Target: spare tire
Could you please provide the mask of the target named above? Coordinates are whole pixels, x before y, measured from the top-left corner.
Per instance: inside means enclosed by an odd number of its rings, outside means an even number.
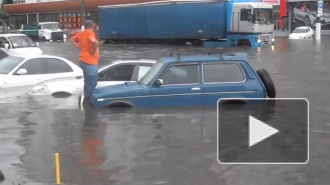
[[[276,96],[276,90],[273,82],[269,74],[266,70],[262,68],[262,69],[257,70],[256,72],[259,77],[263,83],[266,89],[268,97],[271,98],[275,98]]]

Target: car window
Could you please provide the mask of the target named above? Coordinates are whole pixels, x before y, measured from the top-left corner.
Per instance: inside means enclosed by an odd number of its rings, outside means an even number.
[[[18,35],[20,36],[10,36],[9,39],[13,45],[13,48],[19,48],[28,47],[32,47],[36,46],[34,42],[32,41],[30,37],[26,36],[22,36]]]
[[[0,50],[0,60],[10,55],[7,54],[9,53],[4,52],[6,51]]]
[[[99,80],[102,81],[131,81],[135,66],[134,64],[120,64],[109,68],[104,71],[101,72],[99,76]]]
[[[161,78],[163,81],[163,85],[180,84],[185,84],[198,83],[198,64],[192,64],[190,65],[176,65],[169,67],[161,77]]]
[[[138,70],[138,80],[140,80],[148,71],[151,67],[152,66],[145,65],[141,65],[140,63]]]
[[[20,69],[26,69],[27,71],[28,72],[24,75],[32,75],[41,74],[45,74],[46,62],[47,61],[43,58],[34,58],[36,59],[31,59],[25,62],[17,71]]]
[[[60,73],[73,72],[73,70],[71,66],[70,66],[65,62],[59,59],[53,58],[49,58],[45,59],[46,61],[46,73]]]
[[[1,48],[5,48],[5,43],[9,44],[10,47],[9,39],[8,41],[8,39],[4,37],[0,37],[0,46]]]
[[[204,83],[208,83],[227,82],[240,82],[244,81],[245,78],[243,73],[239,65],[235,64],[205,64],[203,65]]]
[[[24,58],[15,56],[10,56],[6,57],[0,60],[0,74],[7,74],[11,72],[13,70],[24,60]]]
[[[156,62],[151,68],[139,81],[139,83],[143,84],[144,85],[149,85],[158,73],[160,72],[164,65],[162,62]]]

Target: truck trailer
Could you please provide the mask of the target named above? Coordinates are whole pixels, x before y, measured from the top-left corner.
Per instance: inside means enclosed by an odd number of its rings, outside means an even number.
[[[144,3],[114,5],[102,6],[99,7],[99,37],[107,42],[111,41],[128,40],[133,40],[137,41],[146,40],[172,40],[201,41],[205,47],[223,47],[238,46],[259,47],[262,45],[272,45],[275,41],[274,37],[273,6],[267,3],[261,2],[257,0],[178,0],[159,1]]]

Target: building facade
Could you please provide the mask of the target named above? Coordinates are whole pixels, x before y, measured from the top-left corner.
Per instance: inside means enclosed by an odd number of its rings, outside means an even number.
[[[61,26],[65,29],[80,28],[81,24],[80,18],[81,0],[16,0],[14,4],[4,6],[4,10],[10,15],[9,22],[15,29],[20,29],[22,24],[25,25],[34,25],[38,22],[42,22],[51,21],[60,22]],[[85,0],[84,7],[84,11],[83,16],[85,20],[90,19],[98,23],[98,6],[136,3],[149,2],[154,0]]]

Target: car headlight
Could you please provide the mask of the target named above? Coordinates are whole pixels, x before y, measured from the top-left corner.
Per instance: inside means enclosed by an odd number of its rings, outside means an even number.
[[[32,88],[33,93],[34,92],[38,92],[41,91],[46,88],[48,87],[45,85],[38,85],[40,86],[36,86]]]

